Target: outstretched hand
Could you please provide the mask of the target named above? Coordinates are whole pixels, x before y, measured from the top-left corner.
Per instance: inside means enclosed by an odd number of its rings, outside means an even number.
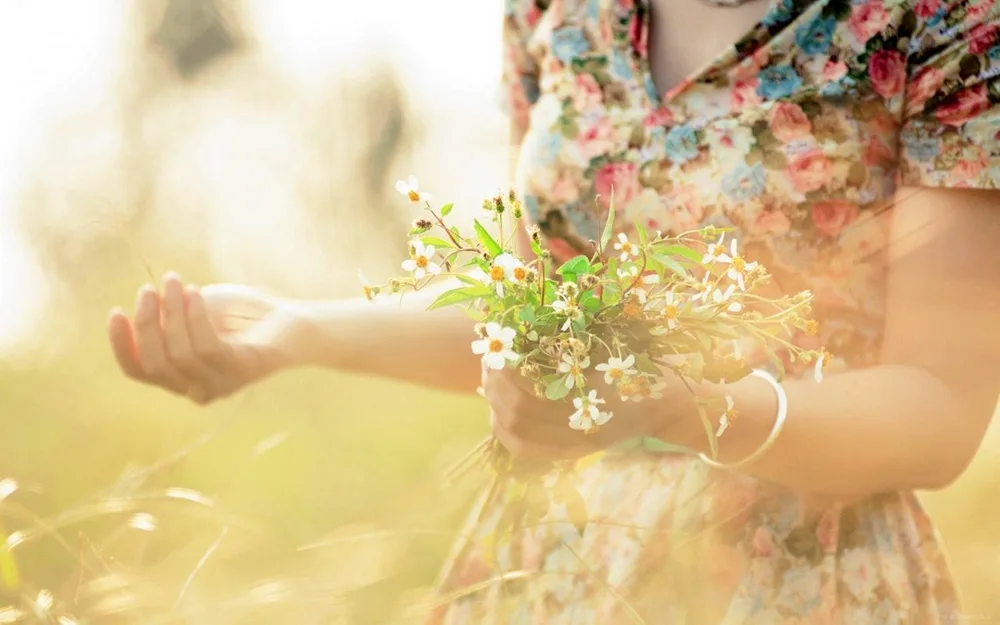
[[[108,322],[109,339],[116,359],[124,374],[133,380],[159,387],[203,404],[225,397],[289,364],[290,356],[286,348],[296,325],[294,315],[277,301],[252,288],[236,285],[217,284],[201,288],[184,284],[174,273],[165,277],[162,293],[149,285],[139,290],[132,317],[120,309],[112,310]]]

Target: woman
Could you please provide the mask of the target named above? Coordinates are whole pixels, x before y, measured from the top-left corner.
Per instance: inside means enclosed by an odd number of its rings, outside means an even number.
[[[705,224],[732,226],[748,254],[768,267],[778,290],[812,289],[820,332],[795,341],[834,353],[820,386],[795,362],[781,388],[787,398],[787,425],[765,455],[737,471],[709,466],[688,456],[637,452],[609,454],[583,472],[581,485],[591,520],[579,535],[556,505],[540,523],[486,549],[499,517],[497,506],[477,507],[441,578],[441,592],[450,598],[433,616],[434,622],[646,623],[947,623],[961,618],[956,591],[933,528],[912,491],[945,487],[963,472],[979,445],[997,399],[996,334],[989,322],[997,301],[1000,258],[993,249],[1000,227],[1000,144],[1000,27],[994,0],[779,0],[766,7],[757,0],[650,0],[507,0],[504,87],[521,147],[517,180],[526,207],[557,258],[587,251],[613,187],[623,230],[636,221],[668,232]],[[109,325],[117,356],[127,374],[205,402],[287,365],[322,364],[449,388],[485,388],[496,436],[517,455],[566,458],[641,433],[701,449],[688,391],[673,381],[662,402],[612,406],[617,415],[595,440],[572,431],[564,423],[565,410],[523,392],[515,371],[483,374],[469,352],[469,328],[455,312],[416,313],[426,302],[411,297],[402,311],[394,301],[272,304],[256,294],[228,295],[260,309],[262,320],[241,336],[218,336],[206,316],[224,306],[217,289],[200,293],[170,276],[161,299],[151,287],[141,292],[134,320],[116,311]],[[759,449],[776,417],[775,390],[756,377],[720,388],[701,384],[697,394],[733,396],[740,415],[722,441],[721,460],[733,463]],[[403,353],[420,354],[426,366],[414,371]]]

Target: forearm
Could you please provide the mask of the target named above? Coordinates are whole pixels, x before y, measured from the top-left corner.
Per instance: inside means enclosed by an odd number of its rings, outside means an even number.
[[[427,307],[442,292],[454,287],[458,281],[443,278],[440,283],[405,296],[381,295],[370,301],[363,298],[329,301],[296,301],[291,303],[302,326],[292,348],[292,360],[299,365],[328,367],[346,371],[383,377],[449,391],[473,393],[480,382],[480,367],[469,346],[474,337],[472,320],[455,306],[427,312]]]
[[[899,490],[940,488],[948,484],[962,472],[973,455],[983,433],[976,431],[978,421],[964,413],[969,409],[944,382],[924,370],[907,366],[883,366],[828,376],[820,385],[809,379],[786,380],[782,385],[789,401],[786,424],[776,442],[762,458],[739,470],[795,490],[849,498]],[[720,461],[732,462],[748,456],[766,439],[774,423],[778,404],[773,389],[764,381],[752,376],[732,385],[700,385],[698,394],[721,399],[730,395],[738,412],[736,421],[719,440]],[[708,447],[703,430],[699,436],[688,434],[702,452]],[[698,417],[687,413],[685,420],[695,422]]]

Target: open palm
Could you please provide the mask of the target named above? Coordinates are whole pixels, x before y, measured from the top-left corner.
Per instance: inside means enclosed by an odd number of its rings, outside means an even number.
[[[108,321],[108,333],[116,360],[127,377],[188,397],[200,405],[226,396],[276,371],[289,362],[287,346],[295,324],[292,313],[280,301],[250,287],[228,284],[217,284],[199,288],[184,284],[177,275],[167,274],[162,293],[149,286],[140,289],[132,316],[120,309],[113,310]]]

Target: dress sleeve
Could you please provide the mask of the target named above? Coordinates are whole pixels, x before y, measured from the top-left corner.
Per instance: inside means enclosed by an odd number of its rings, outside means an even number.
[[[909,67],[903,123],[900,134],[900,162],[901,182],[906,185],[931,187],[1000,189],[1000,42],[1000,6],[993,0],[944,0],[936,3],[922,0],[915,3],[914,15],[918,25],[910,44]]]
[[[505,0],[504,17],[502,29],[502,71],[498,94],[499,103],[504,112],[511,116],[513,122],[526,129],[531,107],[539,97],[539,71],[530,49],[531,38],[542,11],[535,0]]]

